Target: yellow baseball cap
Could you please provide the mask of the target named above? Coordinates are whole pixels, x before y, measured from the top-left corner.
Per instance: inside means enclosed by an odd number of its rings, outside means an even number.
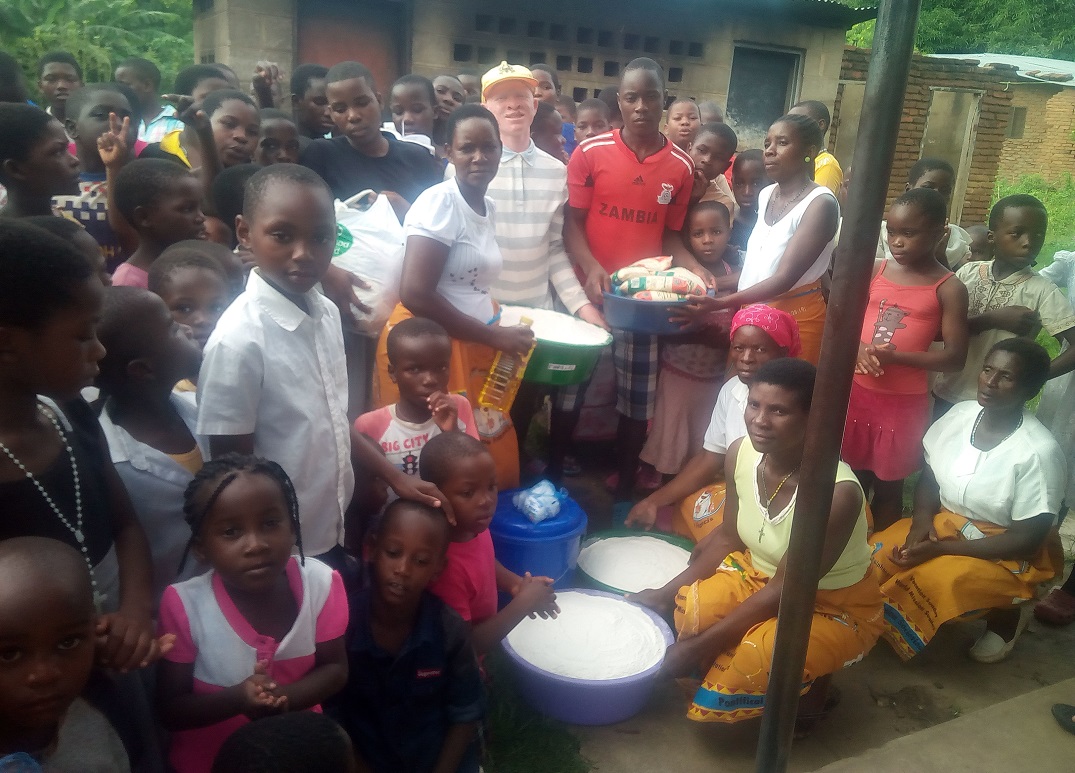
[[[482,75],[481,84],[483,102],[489,88],[502,82],[515,80],[524,82],[535,89],[538,81],[533,77],[531,70],[523,66],[510,64],[503,60],[499,65]]]

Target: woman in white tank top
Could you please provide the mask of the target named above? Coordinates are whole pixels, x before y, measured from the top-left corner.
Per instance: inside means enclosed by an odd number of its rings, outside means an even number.
[[[817,364],[825,318],[825,301],[821,292],[821,278],[828,268],[834,246],[840,208],[835,197],[828,189],[813,182],[814,156],[825,148],[819,126],[807,116],[786,115],[772,124],[765,139],[763,156],[766,173],[775,183],[759,194],[759,216],[748,243],[737,292],[719,299],[707,299],[696,304],[699,310],[734,309],[753,303],[765,303],[792,314],[798,323],[803,347],[802,358]]]

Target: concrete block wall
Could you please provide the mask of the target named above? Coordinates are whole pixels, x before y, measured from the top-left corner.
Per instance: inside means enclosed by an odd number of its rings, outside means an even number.
[[[921,147],[931,100],[931,87],[975,90],[984,92],[980,107],[980,114],[975,133],[975,143],[960,221],[963,226],[985,222],[993,193],[1012,102],[1012,89],[1007,85],[1013,78],[1013,72],[995,68],[982,68],[972,61],[935,59],[915,54],[913,59],[905,95],[902,119],[888,191],[888,204],[903,192],[910,169],[921,158]],[[842,58],[841,81],[865,81],[868,70],[870,50],[848,47]],[[837,103],[829,145],[834,145],[840,129],[840,107]]]
[[[605,61],[622,66],[637,56],[650,56],[666,68],[682,68],[681,80],[667,83],[669,94],[726,103],[735,45],[769,47],[804,52],[796,99],[819,99],[832,107],[840,77],[845,31],[729,12],[704,4],[678,6],[675,14],[652,2],[621,3],[616,0],[590,0],[584,4],[570,0],[551,0],[528,12],[526,6],[508,6],[483,0],[414,0],[412,19],[412,71],[429,76],[463,70],[484,72],[508,57],[528,66],[535,53],[556,68],[558,56],[571,61],[570,69],[557,70],[564,93],[571,95],[576,87],[586,89],[588,93],[618,83],[619,75],[605,75]],[[456,45],[471,46],[469,60],[456,61]],[[592,73],[579,72],[579,57],[592,60]],[[637,37],[638,47],[630,50],[623,46],[628,35]],[[669,53],[675,42],[683,45],[682,54]],[[757,147],[757,138],[739,147]],[[700,49],[698,56],[691,56],[691,44]],[[559,40],[550,37],[556,24]],[[478,15],[485,17],[482,25],[477,24]],[[599,45],[602,34],[608,45]],[[656,44],[647,52],[647,42]]]
[[[1002,148],[998,175],[1009,182],[1025,175],[1038,175],[1050,182],[1055,182],[1064,174],[1075,174],[1075,88],[1033,83],[1012,85],[1012,107],[1026,108],[1026,120],[1022,138],[1006,138]]]
[[[296,47],[296,0],[203,0],[202,5],[206,10],[196,11],[194,21],[194,37],[195,61],[225,62],[237,72],[243,89],[247,89],[257,61],[267,60],[276,62],[289,73],[296,64],[294,60]]]

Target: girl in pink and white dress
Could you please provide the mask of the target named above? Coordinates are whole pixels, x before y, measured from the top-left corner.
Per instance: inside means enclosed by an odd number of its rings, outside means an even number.
[[[176,635],[176,644],[159,666],[157,705],[163,723],[172,732],[169,759],[176,773],[200,773],[209,770],[220,746],[234,731],[252,719],[286,711],[311,710],[344,687],[348,673],[344,639],[348,616],[346,596],[341,577],[324,563],[303,557],[296,496],[289,477],[277,463],[254,457],[231,454],[207,463],[187,488],[184,509],[192,534],[189,550],[213,568],[204,575],[167,587],[160,606],[160,631]]]

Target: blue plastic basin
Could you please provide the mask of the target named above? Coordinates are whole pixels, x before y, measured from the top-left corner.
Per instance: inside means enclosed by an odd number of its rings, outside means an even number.
[[[638,333],[664,335],[675,335],[687,332],[677,323],[668,320],[687,305],[688,301],[645,301],[605,292],[603,296],[603,312],[607,323],[611,328],[625,330]]]
[[[587,526],[587,517],[577,503],[569,498],[561,504],[561,511],[557,516],[535,524],[514,506],[512,498],[520,489],[500,492],[495,514],[489,530],[493,541],[496,558],[504,566],[519,575],[529,572],[533,575],[550,577],[556,580],[555,587],[568,587],[572,585],[583,535]]]
[[[569,723],[581,725],[606,725],[624,721],[638,713],[645,705],[651,694],[663,659],[642,673],[617,679],[598,681],[565,677],[545,671],[522,659],[505,638],[503,645],[508,656],[516,667],[516,684],[523,698],[534,708],[550,717]],[[639,606],[659,628],[668,647],[675,641],[668,625],[655,611]],[[614,594],[588,589],[572,589],[584,594],[614,598],[625,604],[631,603]]]

